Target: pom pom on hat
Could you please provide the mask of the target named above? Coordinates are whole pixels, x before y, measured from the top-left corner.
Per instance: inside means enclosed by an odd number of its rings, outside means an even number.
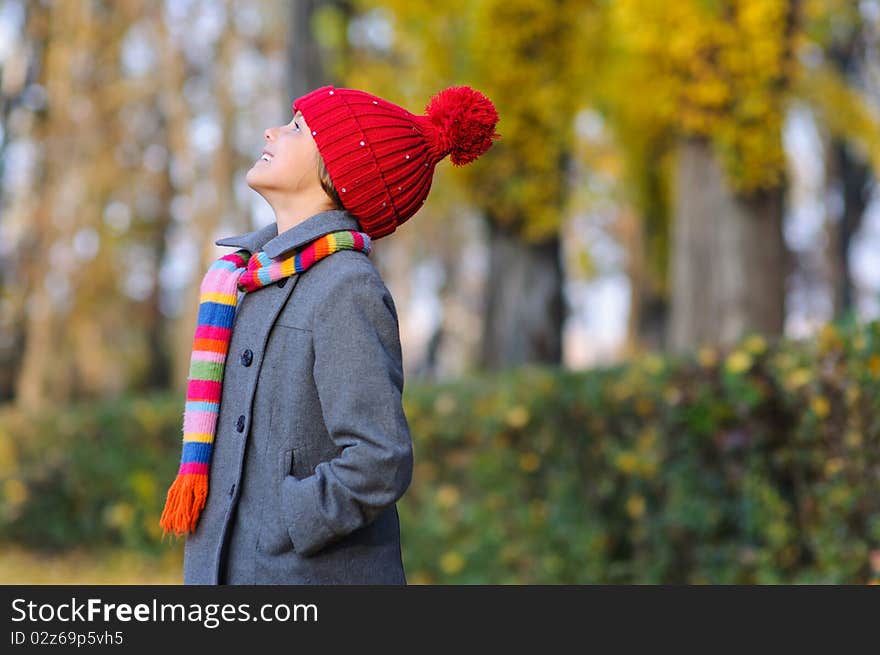
[[[485,95],[476,90],[466,86],[449,87],[433,96],[426,107],[428,121],[426,125],[426,137],[439,160],[449,154],[453,165],[461,166],[472,162],[491,147],[493,138],[500,138],[500,134],[495,133],[494,128],[500,118],[493,104]]]

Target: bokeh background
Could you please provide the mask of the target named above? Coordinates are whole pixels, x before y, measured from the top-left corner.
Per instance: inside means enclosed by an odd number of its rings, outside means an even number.
[[[404,401],[416,450],[413,484],[400,502],[404,561],[410,583],[877,583],[880,574],[880,0],[451,0],[445,1],[0,0],[0,556],[0,583],[176,583],[182,581],[182,542],[161,541],[158,518],[179,461],[182,411],[200,275],[224,250],[212,242],[274,222],[271,207],[245,184],[245,173],[261,153],[264,128],[289,122],[291,99],[323,84],[365,89],[422,114],[432,93],[465,83],[485,92],[499,108],[501,141],[467,168],[441,162],[425,207],[393,235],[374,244],[373,256],[398,306],[406,379]]]

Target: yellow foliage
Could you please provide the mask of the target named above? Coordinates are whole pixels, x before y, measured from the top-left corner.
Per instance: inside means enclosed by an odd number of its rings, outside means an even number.
[[[717,364],[718,359],[718,355],[714,348],[708,346],[700,348],[698,355],[698,360],[701,366],[708,368]]]
[[[664,192],[676,136],[697,136],[709,139],[721,160],[731,189],[742,194],[783,185],[786,163],[781,133],[787,104],[792,97],[806,98],[831,128],[859,146],[880,171],[880,119],[863,94],[822,65],[812,65],[804,55],[816,46],[808,27],[854,10],[845,0],[807,0],[803,8],[789,0],[684,0],[667,4],[653,0],[558,0],[550,5],[543,0],[455,0],[444,3],[404,0],[355,0],[356,12],[378,11],[388,16],[394,37],[387,53],[355,48],[341,76],[347,85],[369,89],[416,111],[421,110],[430,95],[450,84],[469,84],[486,92],[499,109],[498,139],[488,156],[449,174],[442,165],[436,178],[445,199],[456,185],[496,220],[532,241],[557,234],[569,199],[564,165],[570,156],[577,158],[604,187],[606,179],[631,188],[637,210],[664,223]],[[596,116],[600,134],[586,138],[574,131],[575,118],[584,112]],[[593,193],[579,188],[574,196]],[[662,242],[651,246],[665,252]]]
[[[619,93],[632,97],[632,87],[626,88],[635,79],[652,80],[647,87],[653,100],[641,103],[644,123],[663,125],[664,129],[711,138],[723,159],[732,188],[744,192],[777,185],[786,165],[781,139],[783,109],[793,71],[792,47],[795,36],[788,27],[791,4],[786,0],[731,0],[717,3],[689,0],[673,3],[658,3],[651,0],[617,0],[610,5],[612,32],[620,55],[629,60]]]
[[[864,350],[867,346],[867,340],[864,335],[860,333],[853,337],[852,341],[852,345],[855,350],[860,351]]]
[[[624,451],[617,456],[615,463],[618,469],[625,473],[629,474],[635,471],[638,466],[638,458],[636,454],[629,451]]]
[[[644,497],[640,495],[631,495],[626,502],[626,510],[629,516],[635,519],[641,518],[644,513],[646,505]]]
[[[455,398],[451,395],[447,393],[443,393],[438,395],[435,401],[435,411],[440,415],[449,415],[453,413],[457,406]]]
[[[834,457],[827,460],[825,466],[825,474],[830,477],[834,476],[838,472],[843,469],[844,463],[842,459],[838,457]]]
[[[748,337],[743,343],[743,347],[749,352],[756,355],[762,353],[766,350],[767,346],[766,340],[761,335],[755,334]]]
[[[501,118],[495,130],[502,136],[486,155],[453,174],[483,207],[490,208],[494,219],[520,232],[523,238],[536,241],[558,233],[567,191],[567,180],[560,167],[572,149],[574,117],[593,87],[588,80],[599,72],[589,53],[599,40],[593,36],[599,30],[595,0],[568,0],[554,3],[551,9],[544,0],[488,0],[435,3],[405,0],[359,0],[355,6],[362,11],[378,9],[390,15],[394,29],[392,52],[384,57],[365,52],[355,55],[343,78],[350,86],[367,88],[405,106],[422,110],[429,96],[449,85],[468,84],[484,92],[495,104]]]
[[[657,374],[661,372],[666,364],[664,358],[657,354],[650,353],[643,358],[643,363],[646,370],[652,374]]]
[[[142,525],[145,532],[155,539],[161,540],[163,533],[161,525],[160,525],[158,516],[151,514],[145,514],[142,519]]]
[[[131,525],[134,518],[134,509],[130,504],[123,502],[117,502],[107,507],[104,513],[103,517],[105,524],[114,527],[121,528],[125,528]]]
[[[638,415],[642,416],[646,416],[650,414],[654,407],[654,403],[650,398],[644,397],[639,397],[635,403],[635,409]]]
[[[420,570],[415,572],[410,576],[408,576],[408,583],[414,585],[429,585],[433,583],[433,579],[429,572]]]
[[[517,404],[508,411],[506,418],[508,425],[515,428],[520,428],[526,425],[529,421],[530,415],[527,408]]]
[[[639,472],[643,478],[648,479],[655,477],[657,470],[657,465],[656,461],[652,459],[648,459],[641,462],[639,468]]]
[[[752,357],[749,353],[739,350],[735,350],[727,358],[725,364],[728,371],[737,374],[748,370],[752,365],[753,361]]]
[[[856,449],[860,448],[863,442],[861,433],[856,430],[851,430],[847,432],[845,438],[845,442],[848,447],[852,449]]]
[[[520,454],[519,463],[521,469],[527,472],[534,472],[540,467],[540,458],[535,452],[528,452],[521,455]]]
[[[650,452],[657,442],[658,436],[657,427],[651,426],[642,430],[639,434],[637,442],[637,450],[642,453]]]
[[[811,403],[811,407],[814,413],[820,418],[824,418],[828,416],[830,412],[830,404],[827,398],[820,395],[812,398]]]
[[[134,471],[129,478],[129,482],[137,497],[145,501],[148,501],[156,496],[158,490],[157,483],[152,474],[146,471]]]
[[[833,324],[827,323],[821,327],[818,337],[819,353],[826,354],[835,351],[840,351],[843,347],[843,340]]]
[[[795,79],[798,95],[806,100],[823,124],[835,135],[844,138],[867,158],[875,171],[880,171],[880,111],[863,92],[851,86],[843,76],[825,64],[817,64],[806,70],[801,71]]]
[[[0,476],[4,477],[14,470],[17,465],[17,453],[11,435],[0,427]]]
[[[436,494],[437,502],[440,507],[447,508],[451,507],[457,504],[460,498],[459,490],[454,485],[448,484],[444,484],[439,487]]]
[[[785,387],[789,390],[795,390],[807,384],[812,379],[812,374],[810,370],[806,368],[799,368],[791,372],[785,379]]]
[[[25,502],[29,496],[28,488],[18,478],[10,478],[5,481],[3,485],[4,501],[13,507],[20,505]]]
[[[455,574],[459,572],[463,569],[465,562],[464,558],[457,551],[449,551],[442,555],[440,562],[440,566],[444,573],[451,574]]]

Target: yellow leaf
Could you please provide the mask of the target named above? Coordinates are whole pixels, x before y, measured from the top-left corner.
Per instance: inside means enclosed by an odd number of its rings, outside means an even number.
[[[821,418],[824,418],[828,416],[830,412],[830,404],[827,398],[823,396],[815,396],[811,402],[812,409],[817,416]]]
[[[540,458],[535,452],[528,452],[521,455],[520,454],[519,463],[521,469],[527,472],[534,472],[540,467]]]
[[[644,478],[649,479],[653,478],[656,474],[657,468],[657,464],[652,460],[648,460],[641,463],[639,470],[641,474]]]
[[[860,447],[862,443],[862,437],[861,433],[857,430],[851,430],[846,434],[845,441],[846,445],[852,449],[856,449]]]
[[[440,415],[450,415],[456,410],[456,400],[451,394],[443,393],[436,398],[434,405],[435,411]]]
[[[444,508],[448,508],[453,506],[458,503],[460,496],[458,489],[453,485],[449,484],[445,484],[440,486],[436,494],[437,504]]]
[[[700,365],[706,368],[713,366],[717,363],[718,359],[716,351],[710,347],[702,347],[699,352],[698,358]]]
[[[618,454],[616,461],[616,466],[623,472],[628,474],[633,472],[638,467],[638,458],[634,453],[627,451]]]
[[[654,406],[652,400],[649,398],[643,397],[639,397],[636,402],[635,405],[636,412],[641,416],[645,416],[649,414],[652,410]]]
[[[643,363],[647,371],[653,374],[656,374],[662,371],[664,366],[664,359],[658,355],[652,353],[645,356]]]
[[[793,371],[785,378],[785,386],[790,390],[795,390],[803,386],[809,382],[812,376],[812,374],[808,368],[801,368]]]
[[[628,498],[626,505],[626,510],[630,517],[637,519],[644,515],[645,507],[645,499],[640,495],[633,495]]]
[[[826,323],[820,328],[819,337],[819,344],[820,352],[827,353],[842,348],[843,342],[839,334],[834,325],[830,323]]]
[[[765,351],[767,346],[766,341],[762,336],[757,334],[749,337],[744,341],[743,345],[746,350],[753,354],[759,354]]]
[[[746,352],[737,350],[731,353],[726,360],[726,367],[728,371],[738,374],[748,370],[752,365],[753,361],[751,355]]]
[[[433,583],[433,579],[429,573],[424,571],[415,571],[411,577],[407,575],[407,580],[409,584],[418,585],[429,585]]]
[[[7,502],[14,506],[22,503],[26,501],[29,495],[27,487],[18,478],[11,478],[6,480],[3,486],[4,495]]]
[[[454,551],[449,551],[442,556],[440,562],[441,569],[447,574],[455,574],[459,572],[463,569],[465,562],[463,557],[458,553]]]
[[[104,523],[110,526],[118,528],[125,528],[132,524],[134,516],[134,509],[130,504],[123,502],[118,502],[106,508],[103,515]]]
[[[517,405],[510,409],[506,418],[507,422],[511,427],[520,428],[528,423],[530,415],[527,409],[521,405]]]

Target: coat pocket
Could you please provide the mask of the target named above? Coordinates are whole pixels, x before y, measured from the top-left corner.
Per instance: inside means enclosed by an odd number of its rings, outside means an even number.
[[[314,468],[311,463],[315,459],[310,448],[306,447],[296,446],[291,449],[284,450],[282,460],[280,466],[281,482],[288,475],[300,480],[312,475]]]
[[[276,467],[276,474],[272,490],[272,497],[268,499],[261,524],[258,549],[262,552],[271,555],[278,555],[292,549],[292,544],[284,518],[282,488],[283,482],[287,475],[291,475],[296,461],[294,449],[284,449],[278,457]]]
[[[281,464],[280,479],[282,482],[287,475],[293,475],[294,467],[296,459],[294,449],[285,449],[283,453]]]

